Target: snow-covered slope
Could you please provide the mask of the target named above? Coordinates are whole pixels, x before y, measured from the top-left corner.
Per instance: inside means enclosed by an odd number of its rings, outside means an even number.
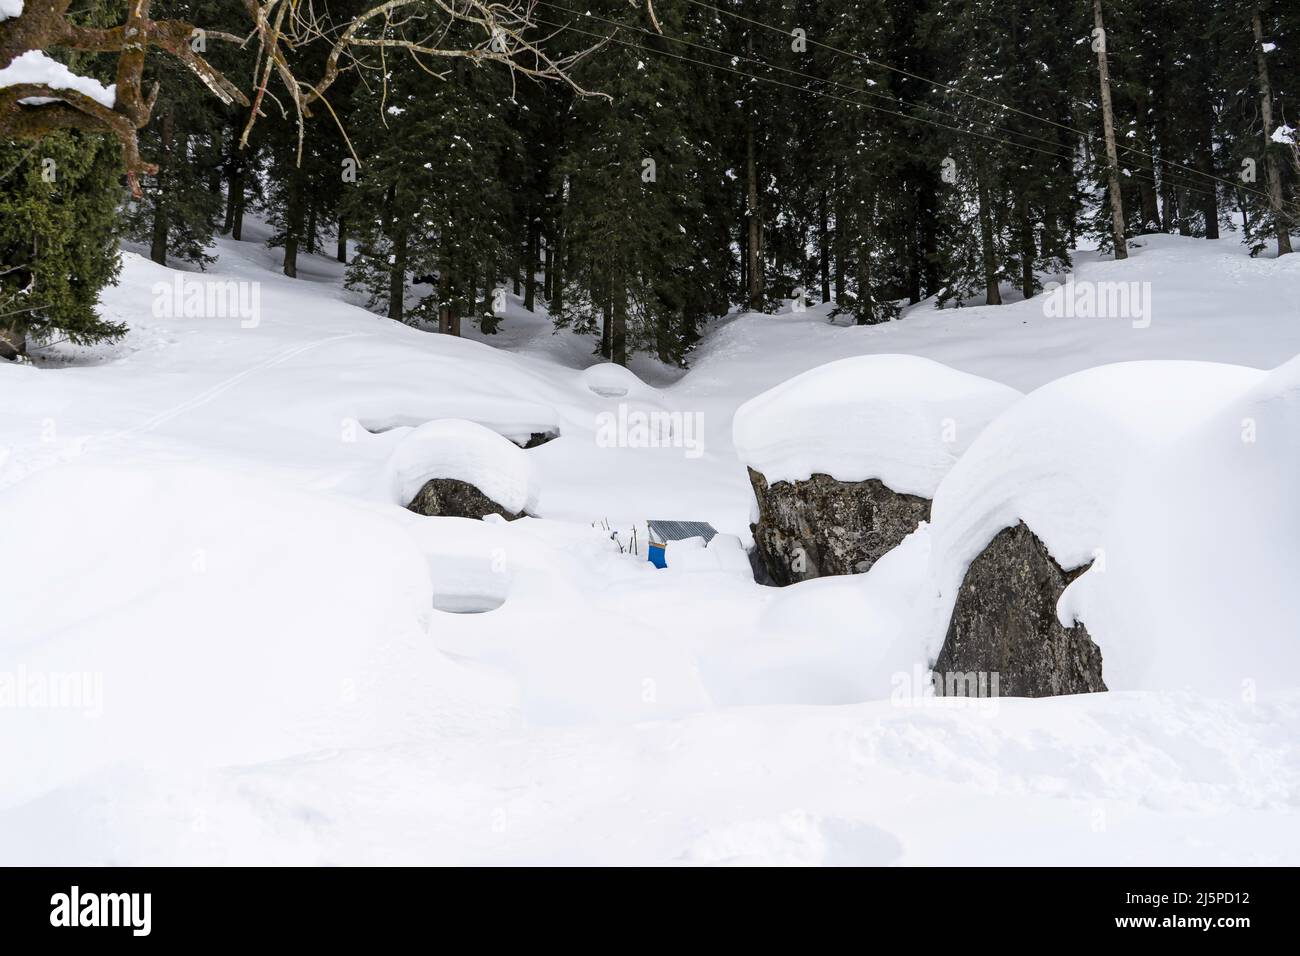
[[[687,375],[639,359],[632,373],[598,366],[587,342],[511,305],[498,336],[442,337],[395,325],[349,303],[334,262],[305,256],[296,282],[273,273],[274,255],[258,244],[222,242],[210,274],[177,273],[132,255],[103,309],[133,329],[119,348],[46,350],[38,368],[0,367],[0,862],[795,862],[1297,862],[1300,858],[1300,685],[1286,671],[1251,691],[1152,692],[1150,654],[1234,625],[1209,609],[1220,577],[1256,609],[1240,620],[1243,640],[1293,618],[1292,598],[1275,593],[1294,576],[1294,374],[1278,367],[1300,353],[1300,260],[1249,260],[1232,244],[1158,237],[1121,264],[1082,258],[1081,277],[1152,281],[1152,324],[1044,317],[1040,302],[938,312],[923,304],[887,326],[840,329],[817,313],[733,317],[711,328]],[[917,355],[1024,392],[1080,370],[1138,359],[1191,360],[1246,367],[1202,369],[1205,392],[1185,399],[1199,410],[1141,470],[1151,487],[1117,480],[1113,506],[1093,514],[1112,568],[1141,565],[1144,577],[1080,577],[1070,608],[1103,621],[1131,650],[1102,649],[1130,692],[1043,701],[937,702],[926,696],[926,653],[944,624],[932,568],[952,526],[938,516],[865,574],[766,590],[722,555],[658,573],[601,531],[658,518],[707,521],[747,542],[750,490],[731,438],[736,409],[765,390],[830,361],[877,353]],[[394,484],[446,462],[415,438],[440,419],[462,419],[483,453],[450,465],[477,469],[542,517],[511,522],[424,518],[404,511]],[[1058,466],[1096,454],[1133,464],[1164,411],[1126,406],[1101,382],[1034,426]],[[253,318],[159,318],[153,307],[177,280],[257,283],[259,314]],[[699,447],[641,447],[620,428],[635,412],[699,426]],[[1265,463],[1222,455],[1220,426],[1254,419]],[[1264,661],[1220,641],[1213,651],[1248,671]],[[543,431],[560,437],[527,452],[505,444]],[[998,433],[996,419],[947,476]],[[1008,469],[1035,452],[1003,445]]]

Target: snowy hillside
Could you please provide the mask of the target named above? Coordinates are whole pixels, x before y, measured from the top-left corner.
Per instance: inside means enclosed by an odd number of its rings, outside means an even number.
[[[370,314],[343,292],[336,263],[303,255],[299,281],[282,278],[261,243],[221,241],[208,273],[176,272],[127,252],[121,284],[104,294],[104,316],[132,327],[119,346],[37,350],[35,366],[0,364],[0,622],[1,781],[0,863],[1300,863],[1300,649],[1295,586],[1300,543],[1300,257],[1250,259],[1236,241],[1143,237],[1123,263],[1080,253],[1075,280],[1151,283],[1145,320],[1050,317],[1042,300],[940,311],[924,301],[890,324],[842,327],[824,310],[731,316],[711,326],[685,374],[642,357],[628,371],[598,364],[590,342],[509,301],[499,334],[433,335]],[[1105,555],[1067,589],[1059,614],[1084,620],[1106,659],[1109,693],[1047,699],[934,699],[927,679],[961,575],[980,546],[1019,519],[1030,523],[1065,568]],[[906,486],[934,496],[934,517],[866,572],[774,588],[757,585],[736,544],[749,546],[753,496],[742,457],[797,478],[819,471],[858,481],[882,458]],[[256,283],[258,312],[224,319],[167,317],[150,308],[180,283]],[[422,517],[401,506],[431,477],[467,479],[521,520]],[[709,521],[722,534],[706,552],[657,572],[644,558],[646,520]],[[854,356],[865,387],[818,377],[812,394],[794,377]],[[76,675],[85,707],[38,704],[50,675]],[[954,445],[935,440],[951,404],[981,425]],[[755,417],[775,406],[788,434]]]

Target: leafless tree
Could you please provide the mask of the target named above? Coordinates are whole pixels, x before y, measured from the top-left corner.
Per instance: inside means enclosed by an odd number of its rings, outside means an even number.
[[[28,51],[81,51],[117,55],[115,102],[110,107],[83,93],[42,83],[20,83],[0,88],[0,137],[37,139],[62,128],[113,134],[122,144],[127,176],[134,194],[140,194],[139,175],[157,172],[140,154],[136,132],[148,123],[158,92],[157,84],[146,94],[142,88],[145,60],[153,50],[174,58],[194,72],[221,102],[249,107],[242,142],[272,100],[298,121],[300,144],[304,120],[319,108],[334,113],[327,96],[332,84],[346,71],[371,69],[383,74],[382,58],[392,52],[411,56],[423,67],[437,74],[436,63],[455,58],[503,65],[515,76],[565,83],[580,95],[601,95],[582,88],[572,77],[571,68],[601,44],[562,54],[553,53],[550,39],[559,31],[540,31],[534,19],[534,0],[386,0],[341,23],[331,18],[325,0],[240,0],[249,23],[249,34],[243,38],[179,20],[151,19],[151,0],[124,0],[124,22],[108,29],[76,25],[69,19],[70,0],[27,0],[20,16],[0,21],[0,70]],[[208,41],[229,42],[256,50],[248,94],[201,55]],[[327,46],[326,65],[320,77],[299,77],[295,54],[313,43]],[[452,32],[477,38],[469,43],[452,41]],[[651,0],[644,0],[649,19],[657,27]]]

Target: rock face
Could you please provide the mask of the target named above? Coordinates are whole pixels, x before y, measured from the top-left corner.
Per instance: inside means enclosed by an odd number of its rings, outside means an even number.
[[[510,514],[505,508],[488,497],[472,484],[457,479],[437,478],[426,482],[407,507],[410,511],[427,516],[443,516],[481,519],[488,514],[498,514],[511,521],[523,516],[523,512]]]
[[[560,436],[558,431],[533,432],[527,441],[521,444],[516,442],[522,448],[526,450],[545,444]]]
[[[751,468],[749,474],[759,506],[759,522],[752,526],[756,554],[771,581],[781,586],[821,576],[864,572],[930,517],[929,499],[895,492],[876,479],[844,483],[822,473],[802,481],[779,481],[769,485],[763,475]]]
[[[1102,655],[1082,624],[1063,628],[1056,617],[1056,605],[1065,587],[1088,567],[1062,571],[1042,542],[1023,522],[999,532],[969,567],[961,585],[942,650],[934,666],[934,683],[938,695],[1039,697],[1103,691]]]

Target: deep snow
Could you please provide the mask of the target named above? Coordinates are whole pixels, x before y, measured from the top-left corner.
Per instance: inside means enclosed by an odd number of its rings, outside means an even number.
[[[936,312],[925,303],[884,327],[838,328],[819,310],[716,322],[685,375],[640,358],[631,372],[598,365],[585,341],[511,305],[499,335],[452,339],[396,325],[359,309],[338,287],[338,264],[308,257],[296,283],[272,272],[276,254],[253,242],[222,242],[208,279],[259,283],[258,317],[155,318],[153,306],[178,274],[130,254],[103,311],[133,328],[119,347],[44,350],[36,367],[0,366],[0,674],[49,691],[55,678],[84,674],[82,706],[0,705],[0,862],[1249,863],[1300,861],[1300,681],[1296,681],[1296,366],[1271,371],[1300,353],[1300,258],[1250,260],[1235,243],[1154,237],[1121,264],[1082,254],[1076,279],[1151,282],[1152,322],[1045,317],[1040,301]],[[942,468],[934,519],[864,574],[762,589],[737,559],[753,500],[731,434],[738,406],[823,363],[869,354],[915,355],[1003,385],[1012,404]],[[963,546],[1028,506],[1056,516],[1069,554],[1106,550],[1106,574],[1083,574],[1061,604],[1093,628],[1120,692],[1051,700],[936,701],[926,695],[926,662],[944,628],[941,578]],[[538,517],[515,522],[420,518],[397,503],[427,468],[448,466],[444,438],[460,429],[479,451],[449,465],[493,474]],[[650,517],[711,521],[723,535],[660,573],[609,537]],[[672,441],[650,448],[603,428],[637,411],[702,423],[700,455]],[[1226,452],[1247,418],[1256,422],[1255,459]],[[1135,359],[1181,362],[1093,371],[1034,393],[1070,373]],[[561,436],[526,453],[507,443],[541,431]]]

